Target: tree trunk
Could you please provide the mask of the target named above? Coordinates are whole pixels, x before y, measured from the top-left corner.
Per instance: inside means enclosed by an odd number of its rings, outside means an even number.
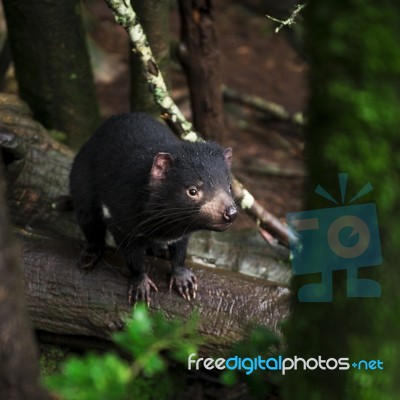
[[[23,251],[23,269],[28,308],[36,329],[54,333],[90,336],[103,339],[109,339],[111,333],[122,326],[122,317],[130,310],[127,298],[129,272],[121,259],[115,255],[115,251],[110,249],[90,273],[82,271],[75,265],[82,247],[80,242],[64,238],[54,238],[32,233],[19,235]],[[196,309],[199,313],[199,331],[205,341],[203,351],[209,354],[220,354],[236,341],[244,338],[247,327],[251,324],[259,324],[279,333],[279,324],[288,316],[288,291],[286,287],[271,283],[264,280],[199,266],[191,264],[199,281],[199,287],[196,299],[189,302],[181,298],[177,293],[168,291],[168,279],[169,263],[152,258],[146,260],[150,276],[160,291],[152,293],[151,309],[162,311],[167,318],[178,317],[185,319]]]
[[[97,126],[99,122],[99,112],[93,84],[93,78],[85,38],[85,34],[81,19],[80,2],[76,0],[45,2],[34,2],[27,0],[3,0],[13,59],[19,86],[20,95],[30,106],[34,113],[35,118],[48,128],[66,132],[68,136],[68,144],[75,149],[79,148]]]
[[[400,335],[400,271],[398,264],[400,229],[400,176],[399,149],[400,103],[399,68],[400,50],[398,43],[400,36],[400,2],[377,2],[369,0],[361,4],[357,1],[313,0],[307,3],[308,49],[311,64],[312,92],[309,109],[309,125],[307,129],[308,163],[310,174],[310,182],[307,209],[316,210],[334,207],[333,203],[312,193],[318,183],[339,202],[340,207],[350,205],[349,200],[370,181],[374,190],[351,204],[353,208],[364,203],[375,203],[377,208],[381,247],[378,240],[372,241],[374,226],[369,225],[371,244],[378,255],[382,247],[383,263],[372,257],[356,266],[358,277],[373,280],[381,285],[382,297],[347,298],[347,285],[350,279],[345,268],[353,261],[343,257],[343,271],[332,271],[326,269],[329,262],[328,256],[320,261],[319,279],[315,274],[296,277],[293,281],[293,295],[302,285],[322,279],[321,273],[330,273],[333,278],[333,301],[324,303],[310,303],[294,301],[293,312],[288,329],[289,354],[301,357],[349,357],[351,367],[346,371],[298,370],[288,373],[284,386],[284,399],[341,399],[364,400],[397,398],[400,391]],[[365,365],[358,369],[357,364],[361,360],[381,360],[384,370],[365,370]],[[347,194],[342,202],[337,173],[348,172]],[[318,254],[319,243],[314,243],[313,257]],[[321,232],[319,240],[323,240],[327,232]],[[353,237],[360,241],[361,232]],[[366,296],[379,294],[368,292]]]
[[[4,194],[5,186],[3,176],[3,166],[0,161],[0,391],[2,399],[13,400],[23,400],[28,399],[37,400],[49,398],[47,394],[39,385],[39,366],[36,346],[30,321],[25,306],[25,300],[18,254],[19,250],[12,236],[9,225]]]
[[[188,79],[194,127],[207,139],[223,143],[224,124],[223,113],[222,82],[221,74],[220,55],[214,21],[214,7],[212,1],[196,0],[179,0],[179,4],[181,19],[181,33],[180,58]]]
[[[156,0],[138,1],[132,0],[131,3],[139,18],[147,37],[155,59],[168,87],[169,85],[170,45],[170,0]],[[131,65],[131,91],[130,100],[131,110],[136,111],[144,111],[158,117],[160,114],[159,106],[154,101],[153,95],[149,89],[147,81],[143,73],[143,67],[140,59],[133,50],[130,57]]]

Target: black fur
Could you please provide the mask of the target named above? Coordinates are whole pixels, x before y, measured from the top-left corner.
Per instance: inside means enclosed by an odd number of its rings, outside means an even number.
[[[236,209],[230,193],[230,175],[227,160],[227,151],[213,143],[197,143],[181,142],[163,125],[144,113],[130,113],[112,117],[103,124],[85,144],[74,160],[70,180],[70,188],[74,209],[80,226],[87,240],[87,247],[80,258],[80,265],[85,268],[93,267],[104,249],[106,228],[111,232],[134,278],[134,282],[130,290],[130,297],[135,301],[142,296],[149,302],[150,287],[156,288],[144,272],[144,251],[151,242],[169,242],[173,277],[180,293],[188,299],[195,294],[196,280],[193,274],[184,267],[188,237],[191,232],[202,229],[225,230],[236,217]],[[188,192],[193,186],[202,196],[192,197]],[[200,208],[207,202],[213,206],[209,210]]]

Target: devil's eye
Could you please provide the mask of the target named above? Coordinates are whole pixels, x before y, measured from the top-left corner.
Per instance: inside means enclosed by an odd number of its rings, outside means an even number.
[[[190,187],[187,191],[189,195],[193,197],[197,196],[198,192],[198,191],[196,187],[192,186],[193,187]]]

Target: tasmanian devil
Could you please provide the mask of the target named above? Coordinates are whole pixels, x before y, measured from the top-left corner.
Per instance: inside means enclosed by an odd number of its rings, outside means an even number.
[[[197,286],[196,276],[184,265],[189,237],[192,232],[204,229],[222,231],[228,228],[238,215],[231,193],[229,168],[232,156],[232,148],[224,149],[214,143],[193,143],[180,141],[162,124],[144,113],[127,113],[109,118],[84,145],[74,160],[70,177],[70,191],[77,220],[87,240],[87,244],[79,259],[79,265],[86,270],[92,268],[100,257],[105,246],[106,229],[110,231],[132,274],[128,295],[130,303],[142,299],[149,303],[151,289],[158,290],[144,270],[144,251],[153,244],[168,243],[172,268],[170,289],[174,283],[179,293],[187,300],[195,297]]]

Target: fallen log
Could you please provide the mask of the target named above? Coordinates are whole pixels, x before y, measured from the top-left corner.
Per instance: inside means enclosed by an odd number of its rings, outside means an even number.
[[[0,149],[2,153],[5,166],[5,176],[7,184],[7,200],[13,223],[19,225],[47,229],[68,236],[77,237],[79,230],[71,212],[62,213],[56,209],[59,199],[68,194],[68,178],[72,160],[74,153],[66,146],[51,138],[43,126],[34,120],[27,105],[15,96],[0,94]]]
[[[128,284],[128,270],[113,249],[109,249],[95,268],[87,274],[75,265],[83,243],[76,240],[19,230],[17,235],[21,244],[23,257],[23,270],[28,309],[36,329],[52,333],[87,336],[102,339],[109,339],[111,333],[120,328],[124,317],[130,310],[127,300]],[[168,291],[167,274],[169,270],[169,262],[149,257],[146,262],[151,277],[160,291],[152,294],[151,310],[161,310],[166,318],[180,317],[185,321],[195,310],[199,315],[199,331],[205,342],[203,349],[204,354],[222,354],[235,342],[244,338],[249,327],[256,325],[264,326],[279,334],[279,325],[289,314],[289,291],[287,287],[260,279],[228,271],[222,271],[193,264],[189,265],[195,272],[199,281],[199,287],[196,299],[190,302],[179,297],[176,293]]]

